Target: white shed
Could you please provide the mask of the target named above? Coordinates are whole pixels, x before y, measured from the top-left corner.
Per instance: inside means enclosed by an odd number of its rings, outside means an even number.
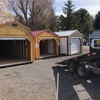
[[[60,38],[60,54],[72,55],[75,54],[82,53],[82,49],[83,41],[82,43],[83,38],[83,35],[77,30],[66,30],[68,31],[63,31],[55,32]]]

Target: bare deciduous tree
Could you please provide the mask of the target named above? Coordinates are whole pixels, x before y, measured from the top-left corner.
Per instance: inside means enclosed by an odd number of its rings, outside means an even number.
[[[49,18],[52,18],[50,17],[51,15],[51,11],[53,10],[53,6],[54,0],[8,0],[8,3],[10,8],[19,18],[23,18],[25,20],[25,24],[35,30],[36,29],[40,29],[40,27],[44,25],[45,26],[48,22]]]
[[[0,0],[0,24],[5,23],[9,21],[13,21],[14,19],[12,15],[8,10],[8,8],[7,4],[5,0]]]
[[[30,17],[32,21],[33,25],[33,29],[34,28],[38,27],[42,25],[46,25],[48,23],[49,17],[51,14],[52,9],[53,1],[49,0],[32,0],[32,3],[29,5],[31,5],[29,9],[31,13],[30,12]]]
[[[8,4],[10,9],[11,9],[11,11],[15,13],[18,18],[19,16],[19,19],[23,19],[24,17],[25,23],[27,26],[28,24],[28,9],[29,3],[28,5],[29,1],[30,0],[8,0]]]

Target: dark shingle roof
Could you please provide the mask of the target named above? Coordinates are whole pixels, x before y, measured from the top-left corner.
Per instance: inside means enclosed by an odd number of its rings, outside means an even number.
[[[95,30],[90,36],[90,38],[100,38],[100,30]]]

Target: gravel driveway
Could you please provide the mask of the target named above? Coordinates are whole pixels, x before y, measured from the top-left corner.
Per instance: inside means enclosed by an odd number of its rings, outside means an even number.
[[[59,57],[47,59],[43,59],[37,60],[33,63],[24,65],[15,66],[11,67],[3,68],[0,69],[0,100],[56,100],[56,88],[57,74],[58,72],[60,76],[59,79],[59,100],[100,100],[100,76],[92,74],[89,80],[85,80],[81,79],[76,75],[69,73],[69,71],[65,68],[67,67],[60,67],[55,64],[55,62],[60,61],[64,59],[66,59],[67,56],[61,56],[63,57]]]

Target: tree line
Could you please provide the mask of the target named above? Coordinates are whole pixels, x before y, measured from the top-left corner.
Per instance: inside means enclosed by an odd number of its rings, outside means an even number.
[[[78,30],[83,34],[84,38],[86,38],[87,39],[89,34],[91,34],[93,32],[94,28],[94,20],[93,16],[90,15],[88,11],[84,8],[80,8],[79,10],[75,11],[75,6],[71,0],[69,0],[63,4],[66,6],[64,6],[62,10],[63,10],[64,15],[65,16],[61,15],[58,17],[59,21],[58,19],[59,30],[73,30],[77,29]]]
[[[88,11],[84,8],[80,8],[79,10],[75,11],[75,5],[74,5],[72,0],[68,0],[65,2],[64,3],[64,7],[62,7],[62,13],[63,11],[64,15],[57,16],[55,15],[54,6],[55,0],[0,0],[0,22],[5,22],[14,20],[18,21],[23,24],[29,27],[30,27],[31,30],[37,30],[44,29],[48,28],[53,31],[73,30],[77,29],[78,30],[83,34],[84,38],[88,38],[88,35],[92,33],[95,29],[100,29],[100,11],[94,16],[96,17],[91,16]],[[5,9],[5,10],[2,9],[6,8]],[[7,11],[8,9],[8,13]]]

